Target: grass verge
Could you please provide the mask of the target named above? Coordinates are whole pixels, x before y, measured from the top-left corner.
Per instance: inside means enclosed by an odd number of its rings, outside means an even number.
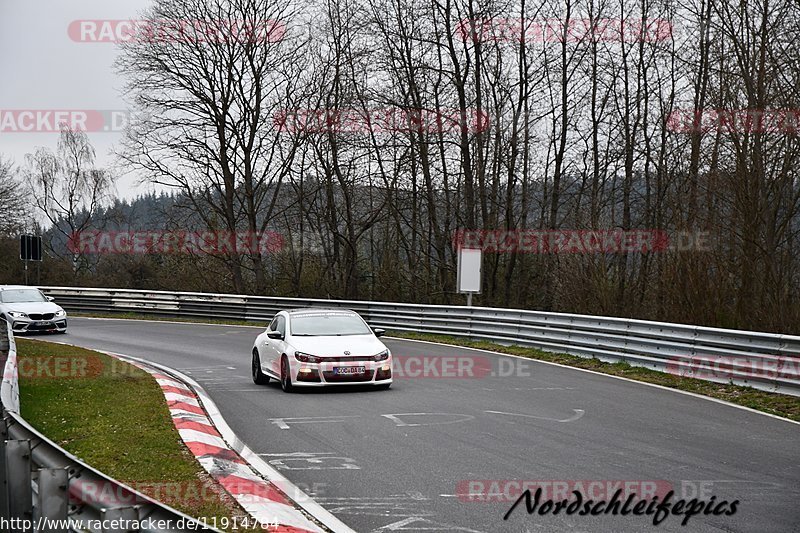
[[[193,517],[204,518],[210,524],[232,523],[232,518],[245,516],[244,510],[203,469],[183,443],[173,423],[161,389],[152,377],[136,367],[91,350],[46,342],[17,338],[21,414],[31,424],[52,440],[91,466],[128,485]]]
[[[698,379],[673,375],[641,367],[632,366],[626,362],[608,363],[595,358],[584,358],[571,355],[546,352],[532,348],[515,345],[509,346],[483,341],[474,341],[458,337],[436,334],[428,334],[398,331],[388,331],[387,335],[406,339],[430,341],[498,352],[590,370],[703,395],[790,419],[800,422],[800,397],[757,390],[753,388],[729,384],[720,384]],[[71,313],[71,316],[79,316],[103,318],[123,318],[147,320],[174,320],[190,323],[214,323],[218,324],[260,326],[258,322],[206,319],[176,319],[136,313],[98,314],[79,314]]]

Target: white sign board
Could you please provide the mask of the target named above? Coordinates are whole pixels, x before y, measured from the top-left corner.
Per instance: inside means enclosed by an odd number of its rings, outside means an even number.
[[[457,276],[457,290],[461,293],[475,293],[479,294],[481,291],[481,279],[482,249],[459,248],[458,253]]]

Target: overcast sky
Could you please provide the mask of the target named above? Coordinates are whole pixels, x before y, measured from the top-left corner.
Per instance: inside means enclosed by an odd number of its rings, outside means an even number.
[[[0,117],[0,154],[22,165],[24,155],[38,146],[47,146],[55,150],[58,133],[45,132],[11,131],[15,127],[31,125],[31,121],[23,122],[18,110],[64,110],[87,111],[106,120],[100,131],[89,133],[89,138],[96,150],[99,166],[113,165],[112,149],[119,144],[121,133],[101,131],[112,126],[111,111],[124,111],[126,107],[120,93],[124,81],[114,73],[113,64],[118,52],[117,45],[111,42],[81,42],[79,32],[69,32],[70,24],[76,29],[81,20],[122,20],[137,19],[142,11],[151,4],[151,0],[0,0]],[[120,196],[131,197],[147,189],[136,184],[134,176],[125,176],[117,183]],[[47,116],[40,113],[37,120],[46,120]]]

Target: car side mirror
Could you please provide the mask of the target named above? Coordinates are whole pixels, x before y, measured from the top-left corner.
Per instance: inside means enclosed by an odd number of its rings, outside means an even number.
[[[52,302],[56,299],[55,298],[50,296],[46,296],[46,299],[51,302]]]
[[[384,335],[385,334],[385,330],[381,328],[373,328],[373,333],[374,333],[376,337],[380,337]]]
[[[268,331],[267,334],[268,338],[272,339],[281,340],[285,337],[284,336],[280,331]]]

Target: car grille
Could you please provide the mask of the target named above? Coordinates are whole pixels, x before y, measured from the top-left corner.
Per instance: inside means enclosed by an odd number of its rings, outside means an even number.
[[[52,324],[40,325],[31,324],[27,326],[26,331],[49,331],[55,329],[56,327],[63,328],[67,325],[62,321],[60,321]]]
[[[364,382],[371,381],[374,373],[374,370],[368,370],[362,374],[335,374],[331,371],[324,371],[323,374],[326,382],[336,383],[337,382]]]
[[[28,317],[32,320],[50,320],[54,318],[54,313],[46,313],[42,314],[36,313],[28,313]]]
[[[349,362],[361,362],[374,361],[373,356],[339,356],[335,357],[324,357],[323,361],[327,363],[330,362],[334,363]]]

